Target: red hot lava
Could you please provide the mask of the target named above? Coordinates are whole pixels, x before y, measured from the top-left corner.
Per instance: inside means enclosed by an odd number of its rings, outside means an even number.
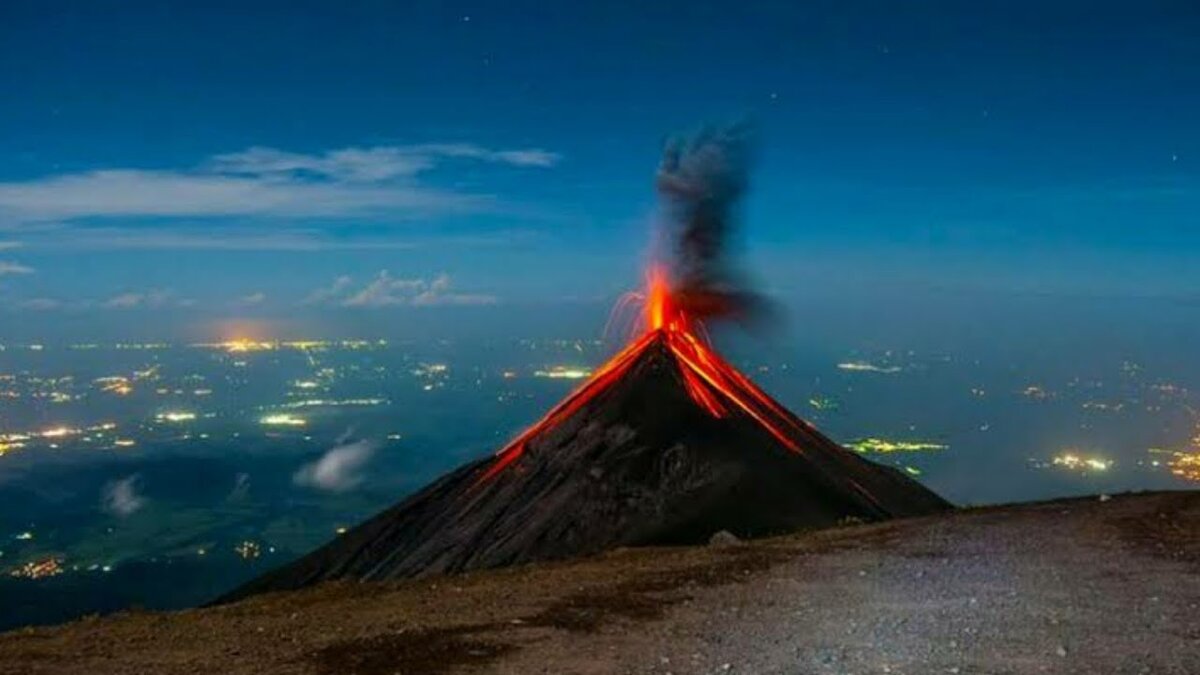
[[[687,392],[694,401],[713,417],[723,418],[740,412],[753,419],[792,452],[799,453],[803,450],[790,431],[806,423],[789,413],[712,349],[701,324],[686,314],[674,299],[669,278],[664,266],[654,265],[649,271],[644,292],[631,296],[643,305],[642,333],[603,365],[583,384],[537,422],[496,453],[495,460],[481,478],[481,482],[494,477],[521,456],[529,441],[574,413],[617,382],[643,351],[657,342],[663,343],[676,360]]]

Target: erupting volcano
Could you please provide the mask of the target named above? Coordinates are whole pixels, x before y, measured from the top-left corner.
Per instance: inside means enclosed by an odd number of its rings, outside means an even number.
[[[670,153],[660,174],[660,188],[678,199],[684,265],[651,265],[644,291],[633,296],[643,307],[637,335],[579,388],[494,455],[461,467],[321,548],[232,592],[223,601],[265,591],[292,589],[331,579],[384,580],[486,568],[590,554],[622,546],[704,543],[720,530],[751,538],[837,524],[844,519],[873,520],[931,513],[951,508],[947,502],[897,470],[872,463],[839,446],[779,404],[715,352],[702,325],[704,318],[730,316],[750,294],[733,290],[718,265],[728,203],[740,193],[740,182],[726,180],[731,164],[720,145],[701,144],[680,155]]]
[[[583,555],[623,546],[703,543],[722,529],[747,538],[831,525],[848,518],[871,520],[931,513],[950,507],[944,500],[892,468],[876,465],[841,447],[784,408],[712,350],[700,328],[674,303],[665,271],[653,269],[644,296],[644,330],[575,391],[495,455],[461,467],[314,552],[240,588],[226,600],[266,591],[292,589],[331,579],[383,580],[493,567]]]

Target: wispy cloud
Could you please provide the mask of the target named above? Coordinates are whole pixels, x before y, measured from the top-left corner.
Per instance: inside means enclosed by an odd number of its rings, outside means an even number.
[[[251,487],[250,478],[250,474],[245,472],[240,472],[235,475],[234,486],[226,497],[227,501],[236,502],[244,501],[249,494]]]
[[[417,307],[443,305],[479,305],[494,304],[498,301],[494,295],[479,293],[464,293],[455,289],[451,277],[443,273],[431,279],[421,278],[396,278],[388,270],[382,270],[362,287],[356,286],[352,278],[348,276],[337,277],[331,285],[316,290],[305,299],[305,304],[322,304],[356,308],[377,308],[403,306]]]
[[[319,177],[350,183],[371,183],[412,176],[430,169],[446,159],[463,159],[505,164],[513,166],[546,168],[555,165],[560,159],[558,155],[541,149],[493,150],[472,144],[455,143],[402,146],[378,146],[366,148],[346,148],[315,155],[289,152],[265,147],[253,147],[241,152],[218,155],[212,159],[209,166],[217,173],[256,176]]]
[[[38,237],[29,241],[30,248],[48,246],[57,251],[74,250],[102,251],[117,250],[278,251],[309,252],[347,250],[409,250],[422,247],[443,246],[493,247],[510,245],[514,240],[531,236],[531,230],[507,229],[476,235],[407,236],[399,239],[392,232],[373,235],[356,234],[352,237],[340,236],[316,228],[236,227],[202,228],[172,224],[170,228],[124,227],[98,227],[42,226]]]
[[[32,274],[35,270],[31,267],[12,261],[4,261],[0,260],[0,276],[13,275],[23,275]]]
[[[179,307],[186,307],[193,304],[191,300],[178,298],[172,291],[163,289],[153,289],[148,291],[128,292],[119,294],[100,303],[101,307],[107,309],[156,309],[174,306]]]
[[[413,216],[442,212],[481,210],[490,200],[486,197],[442,191],[433,188],[409,185],[387,186],[328,183],[270,178],[135,170],[106,170],[64,176],[33,182],[0,184],[0,212],[19,222],[106,217],[218,217],[226,216],[299,217],[330,217],[382,212]]]
[[[48,311],[60,309],[64,306],[63,302],[57,299],[45,297],[33,298],[19,302],[17,306],[22,309],[26,309],[40,311]]]
[[[360,238],[350,239],[336,238],[319,231],[306,229],[282,231],[276,230],[265,231],[261,228],[216,228],[201,229],[173,227],[169,229],[88,227],[84,228],[61,228],[43,231],[44,241],[52,241],[55,250],[77,249],[92,250],[189,250],[216,251],[303,251],[412,249],[420,245],[417,241],[391,238]]]
[[[248,294],[239,298],[234,301],[234,305],[240,307],[251,307],[263,304],[267,298],[266,294],[260,291]]]
[[[93,311],[97,310],[116,311],[182,309],[196,306],[196,301],[189,298],[179,296],[171,290],[163,289],[152,289],[145,291],[128,291],[102,299],[84,299],[64,300],[53,297],[43,296],[20,300],[16,299],[6,303],[7,307],[24,310],[41,311]]]
[[[329,286],[320,288],[310,293],[304,301],[304,304],[318,305],[332,302],[340,298],[352,287],[353,279],[349,276],[344,275],[336,278]]]
[[[145,506],[146,500],[140,492],[139,476],[135,474],[119,480],[108,483],[102,492],[102,504],[104,509],[114,515],[121,517],[127,517],[140,510]]]
[[[365,440],[334,447],[317,460],[300,468],[292,477],[295,484],[333,492],[343,492],[357,487],[363,480],[362,469],[377,449],[377,444]]]
[[[278,217],[325,218],[379,213],[394,217],[416,217],[434,214],[483,211],[496,208],[496,200],[490,196],[434,187],[418,180],[419,175],[451,160],[481,161],[519,167],[550,167],[558,161],[558,155],[541,149],[494,150],[470,144],[428,144],[424,145],[345,148],[317,154],[307,154],[262,147],[212,157],[195,168],[184,170],[153,170],[134,168],[111,168],[0,184],[0,223],[17,224],[100,218],[133,217],[181,218],[196,217]]]
[[[8,240],[3,240],[5,241],[0,241],[0,251],[13,249],[21,246],[22,244],[20,242]]]

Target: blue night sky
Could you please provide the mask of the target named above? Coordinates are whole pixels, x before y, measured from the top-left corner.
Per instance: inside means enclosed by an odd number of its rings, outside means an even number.
[[[1189,2],[1059,2],[305,3],[15,2],[0,9],[0,340],[36,325],[43,336],[68,326],[137,325],[144,331],[232,319],[287,318],[311,333],[371,316],[418,323],[422,316],[503,316],[494,310],[602,304],[637,281],[655,215],[654,171],[665,138],[709,123],[748,119],[756,123],[762,144],[744,214],[745,265],[785,303],[818,296],[884,303],[896,292],[915,299],[960,294],[1195,298],[1200,280],[1200,8]]]

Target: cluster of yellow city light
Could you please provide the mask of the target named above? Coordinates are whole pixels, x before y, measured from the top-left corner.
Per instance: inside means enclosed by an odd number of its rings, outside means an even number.
[[[251,560],[259,557],[262,552],[261,546],[257,542],[246,540],[235,546],[234,550],[239,556],[245,560]]]
[[[1174,453],[1173,457],[1167,462],[1173,474],[1183,479],[1194,481],[1200,481],[1200,450],[1193,452],[1180,452]]]
[[[39,436],[50,439],[61,438],[78,434],[80,430],[62,426],[57,427],[53,427],[40,432]]]
[[[360,349],[378,346],[386,346],[387,342],[383,340],[347,340],[337,341],[315,340],[298,340],[286,341],[253,339],[242,337],[218,342],[206,343],[194,343],[189,346],[196,348],[220,350],[232,353],[242,353],[283,349],[312,350],[325,349],[337,347],[347,349]]]
[[[295,414],[279,413],[269,414],[258,419],[258,423],[267,426],[303,426],[308,423],[305,418],[293,416]]]
[[[929,442],[905,441],[892,441],[884,439],[871,437],[858,440],[848,444],[849,448],[860,453],[878,453],[915,452],[938,451],[948,449],[949,445]]]
[[[554,379],[568,379],[572,380],[588,378],[592,373],[592,369],[584,367],[560,366],[555,366],[547,370],[538,370],[534,372],[534,377]]]
[[[1183,450],[1175,451],[1158,448],[1152,448],[1148,451],[1152,454],[1167,455],[1165,462],[1173,475],[1189,481],[1200,481],[1200,426],[1198,424],[1196,434],[1191,440],[1189,447]],[[1155,460],[1151,462],[1155,467],[1160,465],[1159,460]]]
[[[1101,472],[1109,470],[1114,464],[1113,460],[1092,456],[1085,456],[1073,451],[1068,451],[1055,456],[1052,460],[1052,464],[1069,470],[1081,471],[1086,473],[1090,471]]]
[[[57,425],[38,431],[0,434],[0,455],[25,448],[29,442],[35,439],[44,439],[52,441],[86,434],[111,431],[116,429],[116,423],[107,422],[83,428],[75,428],[62,425]],[[89,436],[85,436],[83,440],[92,440]],[[54,445],[50,447],[58,447]]]
[[[18,433],[12,433],[8,434],[0,434],[0,456],[13,451],[19,450],[26,447],[28,441],[32,438],[32,434]]]
[[[133,389],[128,378],[123,376],[110,376],[95,379],[94,382],[101,386],[102,391],[115,394],[121,396],[125,396],[131,394]]]
[[[282,404],[276,407],[290,409],[298,409],[314,407],[335,407],[374,406],[385,405],[390,402],[386,399],[374,398],[357,398],[355,399],[303,399]]]
[[[63,569],[60,560],[56,558],[49,558],[41,560],[28,562],[10,571],[10,576],[36,580],[56,576],[63,573]]]
[[[155,415],[155,420],[161,422],[178,423],[196,420],[196,414],[188,411],[165,411]]]

